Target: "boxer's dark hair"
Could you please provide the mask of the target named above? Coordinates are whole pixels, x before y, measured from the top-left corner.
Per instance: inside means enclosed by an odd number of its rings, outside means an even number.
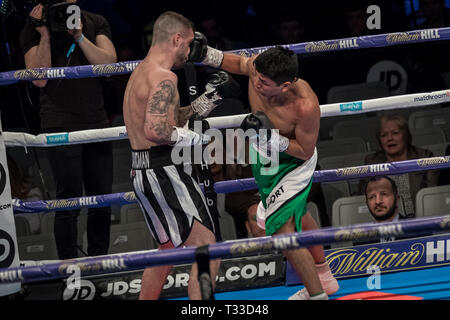
[[[281,46],[275,46],[277,47],[272,47],[258,55],[254,61],[256,71],[268,77],[278,85],[280,85],[287,81],[293,82],[297,80],[298,72],[298,62],[296,54],[292,51]]]
[[[182,32],[189,29],[195,30],[193,22],[188,19],[182,15],[178,13],[171,11],[166,11],[159,16],[155,22],[153,28],[152,45],[158,43],[164,42],[169,40],[171,36],[178,32]]]

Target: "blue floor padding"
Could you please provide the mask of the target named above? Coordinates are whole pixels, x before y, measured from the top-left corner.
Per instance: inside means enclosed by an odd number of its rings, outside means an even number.
[[[360,292],[371,291],[378,291],[387,293],[420,297],[426,300],[450,300],[450,266],[446,266],[412,271],[407,271],[385,274],[381,274],[380,283],[380,289],[369,289],[367,285],[368,277],[362,277],[350,279],[343,279],[339,280],[340,290],[335,294],[330,296],[330,300]],[[283,286],[217,293],[215,295],[216,300],[288,300],[286,299],[304,286]],[[184,300],[188,297],[183,297],[175,300]]]

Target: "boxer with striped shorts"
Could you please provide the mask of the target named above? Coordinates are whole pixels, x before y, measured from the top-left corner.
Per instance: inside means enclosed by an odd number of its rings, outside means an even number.
[[[204,93],[186,107],[180,107],[180,99],[177,87],[178,78],[171,68],[181,67],[195,54],[198,59],[196,46],[198,42],[194,37],[193,23],[178,13],[168,11],[164,13],[155,21],[151,48],[145,58],[136,68],[129,79],[125,93],[123,108],[124,119],[132,151],[132,165],[131,176],[135,193],[153,237],[159,244],[159,249],[164,249],[183,246],[204,246],[215,242],[216,229],[202,192],[191,176],[192,167],[189,163],[174,164],[171,156],[173,147],[188,147],[209,142],[209,137],[188,129],[186,123],[193,115],[206,116],[228,96],[239,93],[239,86],[224,72],[212,75]],[[145,269],[142,278],[140,299],[157,299],[171,269],[171,265]],[[202,299],[198,281],[198,268],[194,262],[191,272],[188,287],[188,294],[191,299]],[[201,59],[207,64],[217,67],[218,56],[213,49]],[[219,268],[219,261],[210,261],[210,273],[213,285]]]

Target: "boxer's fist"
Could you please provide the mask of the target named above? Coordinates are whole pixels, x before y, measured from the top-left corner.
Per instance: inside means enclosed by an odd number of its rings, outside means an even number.
[[[259,135],[261,129],[267,129],[267,131],[270,134],[271,129],[273,129],[273,126],[271,122],[265,114],[264,112],[258,111],[257,112],[253,114],[253,113],[245,117],[240,126],[240,128],[244,130],[245,131],[250,129],[254,129],[255,130],[257,135]]]
[[[194,39],[190,45],[190,52],[189,56],[188,61],[195,62],[200,62],[207,65],[217,68],[221,66],[223,59],[223,51],[219,50],[207,46],[207,41],[206,36],[199,32],[194,32]]]
[[[220,71],[212,74],[207,78],[206,91],[210,92],[216,90],[218,95],[223,99],[232,98],[238,98],[241,93],[240,87],[236,81],[228,74],[224,71]]]
[[[220,71],[219,73],[215,73],[209,76],[206,86],[206,91],[200,96],[191,103],[191,107],[194,112],[200,116],[205,117],[214,109],[219,105],[223,103],[224,99],[238,97],[240,94],[240,88],[238,84],[224,71]]]
[[[171,143],[170,145],[174,146],[183,147],[187,147],[196,145],[200,145],[207,144],[211,139],[211,137],[207,135],[197,133],[184,127],[182,128],[178,127],[174,127],[171,137]]]
[[[258,137],[258,143],[253,143],[253,146],[257,151],[265,156],[273,151],[278,152],[282,152],[286,151],[289,145],[289,139],[279,134],[277,129],[274,129],[273,125],[264,112],[259,111],[254,114],[251,114],[244,118],[243,122],[241,124],[240,128],[245,131],[247,130],[254,129],[255,131],[255,135],[249,137],[251,138]]]
[[[191,42],[190,47],[189,61],[196,62],[201,62],[205,59],[207,52],[207,41],[206,36],[199,32],[195,32],[194,35],[194,40]]]
[[[210,129],[210,127],[209,122],[201,117],[195,114],[195,115],[188,119],[187,126],[187,128],[193,131],[204,133],[208,130]]]

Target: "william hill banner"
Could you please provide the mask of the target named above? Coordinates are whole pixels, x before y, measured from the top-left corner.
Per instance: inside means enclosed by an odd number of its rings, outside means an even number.
[[[446,265],[450,264],[450,234],[444,234],[442,235],[380,243],[335,249],[325,251],[325,255],[331,270],[337,279],[342,278],[361,276],[367,276],[369,273],[368,268],[372,266],[378,267],[381,273],[413,270],[418,269]],[[292,267],[288,264],[286,270],[286,285],[292,285],[301,283]]]

